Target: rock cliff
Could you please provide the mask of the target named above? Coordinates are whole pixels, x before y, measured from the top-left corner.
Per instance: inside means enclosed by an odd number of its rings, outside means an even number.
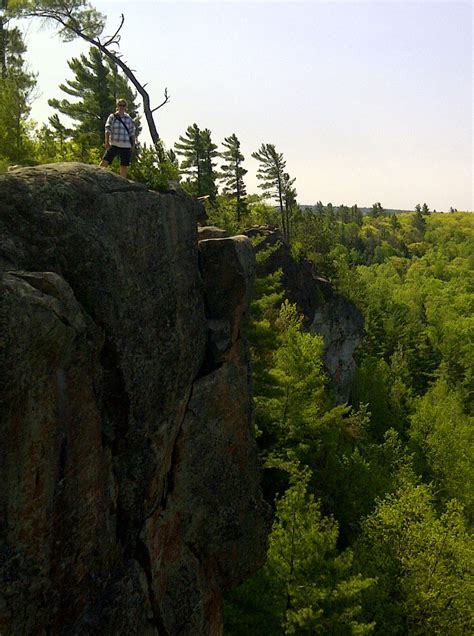
[[[134,635],[221,634],[221,593],[241,582],[263,562],[269,522],[267,508],[261,497],[250,398],[250,370],[241,328],[255,262],[249,239],[240,237],[197,240],[196,203],[179,191],[159,195],[102,169],[80,164],[58,164],[20,169],[0,176],[0,420],[0,634]]]

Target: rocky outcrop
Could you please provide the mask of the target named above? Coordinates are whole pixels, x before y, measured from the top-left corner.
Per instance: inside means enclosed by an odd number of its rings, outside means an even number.
[[[259,275],[266,275],[280,269],[282,273],[281,282],[290,302],[295,303],[303,316],[306,329],[311,332],[322,335],[324,340],[323,359],[331,384],[334,397],[339,404],[348,401],[355,370],[354,352],[363,335],[363,317],[357,308],[348,300],[335,292],[330,282],[317,275],[312,264],[306,260],[297,261],[293,258],[288,244],[278,229],[272,226],[254,226],[244,232],[249,238],[260,237],[255,252],[265,251],[268,255],[265,259],[259,262],[258,271]]]
[[[225,238],[229,236],[228,232],[226,230],[219,228],[215,226],[203,226],[198,228],[198,239],[203,240],[213,238]]]
[[[312,323],[310,327],[311,332],[322,335],[324,340],[324,360],[327,371],[332,382],[333,392],[337,403],[345,403],[349,399],[351,386],[356,370],[354,355],[355,350],[361,340],[363,332],[363,317],[359,310],[347,299],[337,294],[325,296],[324,302],[315,311]]]
[[[252,424],[249,363],[241,328],[254,261],[250,242],[244,237],[201,240],[198,257],[195,202],[178,190],[168,194],[152,193],[105,170],[80,164],[59,164],[16,170],[0,177],[0,363],[2,371],[0,449],[0,634],[221,634],[221,593],[241,582],[263,562],[269,520],[260,492],[257,459]]]

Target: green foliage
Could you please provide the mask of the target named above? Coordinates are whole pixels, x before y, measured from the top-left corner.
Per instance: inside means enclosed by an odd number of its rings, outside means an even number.
[[[256,280],[248,334],[252,359],[255,422],[264,471],[264,492],[276,513],[265,567],[230,596],[226,604],[226,634],[471,634],[474,493],[473,418],[474,396],[474,334],[472,270],[474,263],[474,218],[467,214],[435,215],[419,203],[412,214],[387,216],[378,202],[364,218],[357,206],[321,204],[302,210],[297,205],[294,181],[285,170],[285,158],[267,143],[252,155],[259,161],[259,177],[264,195],[276,199],[277,207],[269,206],[256,195],[246,196],[240,143],[234,134],[224,140],[222,178],[226,185],[223,196],[217,196],[215,160],[218,154],[209,132],[193,124],[176,144],[185,186],[194,196],[210,195],[209,221],[235,234],[252,224],[280,225],[296,259],[311,258],[317,275],[328,278],[336,289],[357,304],[364,317],[365,336],[357,352],[357,372],[349,404],[334,405],[322,361],[323,341],[307,332],[295,307],[285,300],[279,270]],[[53,100],[53,107],[73,120],[72,131],[55,114],[47,125],[34,132],[28,118],[35,78],[23,64],[25,48],[18,30],[9,29],[9,47],[0,58],[0,170],[11,164],[75,160],[98,163],[103,134],[103,123],[119,93],[132,102],[134,97],[125,80],[95,48],[69,64],[75,76],[61,87],[75,101]],[[58,0],[35,2],[11,1],[9,9],[60,21],[66,34],[78,29],[97,36],[104,22],[87,2]],[[138,147],[129,175],[154,190],[167,189],[169,182],[180,180],[176,156],[161,145]],[[257,252],[257,263],[262,266],[278,245]],[[2,15],[0,27],[8,26]]]
[[[242,165],[244,158],[240,150],[240,143],[236,135],[234,134],[224,139],[223,145],[225,149],[220,155],[224,162],[221,167],[222,173],[220,178],[225,182],[224,194],[229,195],[235,199],[236,219],[239,224],[242,215],[245,209],[244,200],[246,193],[246,187],[243,178],[247,172]]]
[[[242,221],[248,226],[257,225],[265,225],[278,226],[278,213],[274,207],[270,206],[260,199],[260,197],[256,195],[249,195],[246,199],[246,209],[245,216]]]
[[[183,182],[183,187],[195,196],[199,197],[204,196],[209,196],[212,203],[215,203],[217,194],[216,180],[217,174],[215,169],[216,165],[214,159],[218,156],[217,147],[211,140],[211,133],[209,129],[202,130],[195,124],[188,127],[184,136],[179,136],[179,141],[175,143],[175,149],[177,154],[184,157],[179,167],[182,173],[188,176],[187,180]]]
[[[60,33],[63,40],[68,41],[74,39],[77,31],[81,31],[85,36],[93,38],[98,36],[102,33],[105,23],[105,17],[95,9],[91,5],[87,0],[8,0],[8,13],[16,17],[38,17],[44,20],[53,22],[60,25]]]
[[[372,217],[376,218],[383,215],[384,214],[384,210],[380,202],[375,202],[372,206],[370,213]]]
[[[454,391],[450,390],[445,380],[441,379],[432,386],[428,392],[415,403],[415,410],[411,418],[410,436],[416,453],[420,471],[427,482],[434,482],[438,497],[445,499],[457,498],[464,506],[469,519],[474,521],[474,418],[465,414],[461,397]]]
[[[90,147],[88,141],[80,137],[78,140],[66,138],[63,134],[61,128],[53,128],[44,125],[32,135],[32,148],[31,155],[34,159],[34,163],[52,163],[60,161],[78,161],[90,164],[97,164],[102,153],[101,149],[96,147]]]
[[[372,632],[374,626],[360,621],[361,605],[361,595],[374,584],[374,579],[364,578],[352,569],[353,555],[349,549],[340,554],[336,547],[338,532],[337,524],[331,517],[324,517],[313,495],[308,493],[309,475],[294,468],[290,487],[277,502],[275,520],[270,538],[267,563],[262,573],[239,590],[239,599],[258,598],[259,624],[266,627],[259,633],[272,634],[367,634]],[[232,622],[226,621],[226,634],[242,634],[243,629],[234,610]],[[258,633],[252,629],[249,633]]]
[[[286,165],[282,153],[277,153],[274,144],[262,144],[259,150],[252,153],[252,157],[259,161],[260,165],[257,173],[257,177],[261,182],[261,188],[264,195],[274,199],[278,202],[282,202],[283,192],[283,175]]]
[[[177,182],[179,178],[179,169],[171,153],[166,151],[162,143],[158,142],[158,145],[149,147],[145,144],[135,148],[135,155],[129,173],[129,177],[134,180],[146,184],[150,190],[164,191],[168,189],[170,182]]]
[[[137,106],[133,103],[137,96],[131,89],[127,80],[114,64],[95,47],[90,47],[88,56],[83,54],[78,58],[73,58],[67,63],[75,77],[60,85],[60,89],[75,100],[73,101],[66,99],[49,99],[48,104],[74,122],[72,129],[63,128],[63,132],[77,142],[90,148],[102,147],[104,138],[104,128],[106,120],[110,113],[115,111],[115,103],[118,96],[126,99],[129,105],[128,112],[133,119],[137,114]],[[54,129],[58,130],[60,124],[57,117],[49,121]]]
[[[264,197],[275,199],[278,204],[280,213],[282,234],[289,240],[290,236],[290,217],[296,206],[296,191],[293,186],[295,179],[291,179],[288,173],[285,172],[286,164],[282,153],[278,153],[273,144],[262,144],[259,150],[251,154],[260,164],[257,173],[257,177],[261,183],[261,187]]]
[[[1,68],[0,81],[0,160],[6,164],[27,163],[31,154],[30,127],[28,120],[33,93],[36,83],[36,76],[28,70],[24,58],[26,48],[21,33],[18,28],[10,26],[8,20],[0,14],[0,34],[1,38],[0,63]]]
[[[472,312],[473,220],[469,215],[423,215],[423,230],[413,213],[398,217],[368,216],[359,224],[351,208],[317,204],[313,210],[301,211],[294,225],[299,257],[310,254],[327,272],[340,290],[355,300],[364,315],[366,335],[358,352],[358,369],[350,406],[332,404],[321,363],[321,342],[305,332],[295,308],[282,300],[278,274],[257,280],[249,332],[254,369],[254,395],[259,444],[264,462],[264,493],[277,509],[266,567],[236,592],[227,608],[231,616],[226,634],[252,633],[252,625],[258,626],[256,633],[363,633],[412,634],[471,633],[473,541],[467,525],[473,519],[472,361],[473,357]],[[343,563],[352,561],[340,579],[355,594],[333,612],[325,601],[338,597],[334,562]],[[271,250],[259,253],[260,260],[268,257]]]
[[[231,235],[236,235],[240,233],[242,229],[239,217],[238,208],[238,203],[237,199],[226,196],[219,195],[217,196],[215,205],[210,206],[206,209],[207,215],[207,225],[213,225],[226,230]]]
[[[364,523],[363,535],[357,547],[358,560],[367,576],[377,576],[378,584],[369,590],[370,602],[366,605],[365,620],[375,620],[378,633],[393,634],[463,634],[472,633],[474,626],[472,611],[473,593],[472,583],[474,556],[473,542],[466,528],[461,505],[455,500],[450,501],[440,515],[436,512],[430,487],[417,482],[408,470],[401,474],[400,484],[395,492],[379,502],[376,509]]]

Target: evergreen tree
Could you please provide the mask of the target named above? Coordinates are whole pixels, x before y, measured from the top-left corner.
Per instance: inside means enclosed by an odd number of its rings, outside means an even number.
[[[7,20],[5,16],[5,11],[7,8],[8,0],[0,0],[0,79],[5,80],[7,76],[6,56],[7,40],[8,37],[7,32]]]
[[[224,162],[221,167],[222,173],[222,179],[225,183],[224,194],[229,194],[236,198],[236,206],[237,220],[239,223],[244,207],[244,198],[246,194],[246,187],[243,178],[248,171],[242,167],[244,157],[240,150],[240,142],[234,133],[231,136],[224,139],[223,145],[226,149],[220,155]]]
[[[283,235],[288,239],[289,234],[285,212],[285,206],[284,202],[285,192],[285,176],[284,178],[286,163],[282,153],[278,153],[273,144],[263,144],[258,151],[252,153],[252,157],[259,161],[260,165],[257,173],[257,177],[261,182],[261,188],[265,196],[275,199],[278,203],[281,219]]]
[[[104,56],[96,47],[91,47],[87,56],[83,54],[78,58],[74,58],[68,62],[69,67],[74,74],[74,78],[60,85],[60,89],[76,101],[71,101],[67,99],[49,99],[48,104],[75,122],[73,126],[69,131],[72,139],[90,148],[99,148],[103,143],[105,122],[109,114],[115,111],[115,102],[118,97],[122,97],[126,99],[129,105],[129,114],[134,119],[137,114],[137,108],[134,102],[136,95],[130,87],[127,80],[118,70],[111,61]],[[57,129],[57,120],[49,119],[52,126]]]
[[[194,186],[194,190],[193,194],[197,196],[203,196],[204,192],[203,190],[202,177],[203,157],[204,155],[202,146],[201,131],[196,123],[188,127],[184,136],[179,136],[179,141],[174,144],[176,154],[184,157],[180,164],[180,171],[184,174],[188,176],[188,184]]]
[[[329,203],[325,206],[325,215],[327,220],[331,223],[335,220],[335,213],[333,204],[331,202],[327,202]]]
[[[383,215],[384,211],[384,209],[381,204],[380,202],[375,202],[372,206],[370,213],[373,218],[376,218]]]
[[[285,218],[285,223],[287,238],[289,241],[291,232],[290,229],[292,219],[298,210],[297,198],[297,193],[294,186],[295,178],[291,178],[288,173],[284,173],[283,176],[284,208]]]
[[[324,213],[324,206],[322,202],[323,201],[319,201],[315,204],[314,209],[315,213],[319,215],[323,215]]]
[[[28,116],[30,112],[33,93],[36,83],[36,76],[28,70],[24,57],[26,50],[22,35],[19,29],[10,25],[5,13],[8,7],[8,0],[1,0],[0,9],[0,157],[6,163],[20,163],[28,160],[31,153],[31,146],[28,134]]]
[[[184,136],[179,136],[179,141],[175,143],[175,147],[176,153],[184,158],[180,165],[180,171],[189,177],[183,185],[195,196],[209,196],[212,203],[215,203],[217,193],[215,164],[214,159],[218,156],[217,147],[211,140],[211,134],[209,129],[202,130],[195,124],[188,127]]]
[[[422,214],[427,215],[431,214],[428,206],[426,203],[423,203],[422,210],[421,209]]]
[[[263,570],[234,593],[226,607],[226,631],[230,636],[247,634],[290,635],[330,634],[335,636],[372,634],[374,625],[360,620],[362,596],[376,581],[353,572],[353,555],[349,549],[341,553],[337,550],[338,525],[332,518],[323,516],[319,504],[308,491],[308,471],[295,471],[292,477],[290,486],[277,502],[275,520],[270,538],[267,563]]]
[[[204,150],[202,177],[203,185],[205,193],[209,195],[211,203],[215,204],[218,189],[216,185],[217,173],[215,169],[216,165],[214,159],[218,156],[217,147],[211,140],[211,133],[209,129],[206,129],[201,132],[203,152]]]
[[[304,473],[295,475],[293,483],[277,504],[276,518],[270,540],[267,568],[282,587],[281,610],[285,634],[370,634],[375,626],[358,620],[361,608],[360,600],[362,592],[372,586],[375,580],[352,573],[352,552],[348,550],[339,554],[336,548],[338,529],[337,523],[331,517],[323,517],[319,505],[307,491],[309,478]]]
[[[351,207],[350,214],[350,220],[357,224],[358,226],[362,226],[363,224],[363,216],[362,211],[358,208],[357,204],[356,204]]]
[[[426,222],[423,216],[421,211],[416,211],[412,219],[412,223],[414,228],[420,232],[422,234],[423,234],[426,228]]]
[[[342,204],[338,207],[337,213],[338,219],[343,223],[348,223],[350,220],[350,210],[346,205]]]

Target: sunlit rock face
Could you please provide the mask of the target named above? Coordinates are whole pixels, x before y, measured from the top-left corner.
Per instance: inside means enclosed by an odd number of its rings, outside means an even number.
[[[350,301],[339,295],[333,294],[326,297],[324,302],[316,309],[310,329],[314,333],[322,335],[324,340],[324,359],[327,370],[332,381],[333,389],[336,400],[340,403],[348,402],[351,385],[355,375],[356,367],[354,356],[355,349],[361,340],[363,332],[363,318],[360,312]]]
[[[363,317],[359,310],[348,300],[335,292],[330,282],[321,277],[310,262],[303,260],[297,261],[292,257],[290,247],[278,229],[272,226],[255,226],[244,231],[249,238],[258,237],[256,251],[268,251],[269,255],[264,261],[259,263],[258,273],[263,276],[281,269],[282,273],[281,283],[290,302],[295,303],[304,317],[305,328],[313,333],[322,335],[324,340],[323,358],[335,399],[339,403],[347,402],[350,395],[350,389],[356,369],[354,353],[363,336]]]
[[[198,204],[177,189],[167,194],[158,194],[102,169],[75,163],[16,169],[0,177],[0,417],[0,634],[222,634],[221,593],[243,581],[263,562],[269,523],[268,512],[260,494],[258,464],[252,424],[249,363],[241,326],[247,310],[248,293],[255,266],[250,240],[242,237],[197,240]]]

